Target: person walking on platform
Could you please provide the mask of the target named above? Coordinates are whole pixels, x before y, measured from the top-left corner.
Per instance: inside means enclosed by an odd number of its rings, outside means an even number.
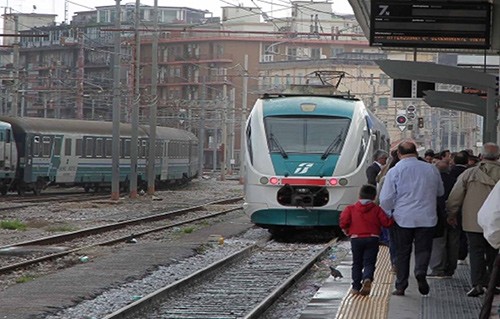
[[[366,170],[367,180],[368,184],[370,184],[374,186],[377,186],[377,176],[381,170],[384,165],[386,165],[387,160],[388,158],[388,154],[386,151],[382,150],[377,150],[374,154],[374,161]]]
[[[352,294],[369,295],[374,277],[376,260],[379,249],[379,238],[381,231],[381,227],[388,227],[392,226],[393,222],[392,218],[389,218],[381,208],[373,202],[377,194],[376,188],[372,185],[364,185],[360,188],[359,197],[359,201],[352,205],[347,206],[340,215],[340,227],[351,239],[351,246],[353,262],[352,267]]]
[[[483,230],[478,223],[478,212],[496,183],[500,180],[500,162],[497,161],[500,157],[500,150],[498,145],[493,143],[487,143],[483,145],[482,160],[477,166],[468,169],[459,176],[449,196],[446,204],[448,215],[448,223],[453,226],[458,225],[458,214],[461,208],[462,214],[462,224],[468,240],[469,255],[472,287],[472,289],[466,294],[471,297],[476,297],[483,294],[493,267],[494,259],[498,253],[498,249],[493,248],[486,240],[483,235]]]
[[[463,173],[467,168],[468,157],[468,153],[461,151],[454,156],[454,164],[447,174],[448,164],[444,161],[439,161],[436,165],[440,171],[445,190],[445,194],[438,198],[438,202],[439,226],[443,232],[438,235],[443,235],[434,239],[430,263],[431,273],[429,277],[445,278],[453,276],[457,267],[458,259],[464,260],[467,255],[467,241],[464,233],[462,230],[460,219],[457,226],[451,226],[446,221],[447,217],[446,210],[446,201],[459,175]]]
[[[444,187],[439,173],[435,166],[417,159],[418,154],[414,143],[407,141],[398,144],[398,153],[400,160],[396,166],[387,172],[380,196],[380,204],[386,213],[392,215],[395,221],[394,230],[397,238],[396,245],[396,266],[397,270],[395,288],[393,295],[403,296],[408,285],[411,252],[415,244],[415,264],[414,273],[417,280],[419,292],[423,295],[427,295],[430,289],[426,279],[435,228],[437,221],[437,215],[436,211],[437,197],[444,195]]]

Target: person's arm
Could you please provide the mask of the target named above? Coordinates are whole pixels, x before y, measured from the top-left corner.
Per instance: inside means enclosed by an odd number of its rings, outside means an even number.
[[[376,178],[378,174],[373,164],[366,169],[367,181],[367,183],[375,186],[377,183]]]
[[[387,228],[391,227],[394,223],[394,219],[393,218],[388,216],[383,209],[379,207],[377,213],[378,218],[382,226]]]
[[[457,217],[460,210],[462,206],[466,191],[466,179],[465,179],[468,174],[464,173],[458,177],[457,181],[453,187],[451,191],[447,201],[446,200],[447,221],[450,225],[454,226],[458,225]]]
[[[394,177],[393,170],[390,170],[385,177],[383,185],[380,194],[379,198],[380,202],[380,205],[385,212],[390,216],[392,215],[392,211],[395,207],[396,195],[397,195],[395,182]]]
[[[351,206],[347,206],[342,212],[340,215],[339,224],[340,228],[347,234],[350,227],[351,221]]]

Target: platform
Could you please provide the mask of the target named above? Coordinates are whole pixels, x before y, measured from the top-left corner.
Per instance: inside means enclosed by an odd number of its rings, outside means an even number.
[[[431,290],[428,296],[422,296],[418,291],[417,282],[413,275],[413,263],[410,268],[411,277],[404,296],[394,296],[390,294],[394,289],[395,275],[390,272],[389,249],[381,245],[377,262],[375,276],[370,296],[350,295],[352,257],[350,251],[350,242],[341,242],[338,253],[333,257],[338,257],[337,268],[342,274],[343,278],[335,280],[331,275],[317,292],[301,315],[300,319],[417,319],[469,319],[478,318],[484,297],[469,297],[465,294],[471,289],[470,276],[470,269],[468,264],[459,264],[453,277],[445,279],[427,278]],[[499,318],[500,302],[500,296],[495,296],[490,318]]]

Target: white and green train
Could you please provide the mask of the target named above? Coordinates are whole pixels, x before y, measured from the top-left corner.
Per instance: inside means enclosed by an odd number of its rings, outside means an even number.
[[[0,193],[4,194],[10,191],[16,191],[20,194],[31,191],[38,195],[47,185],[82,186],[86,191],[110,187],[112,178],[112,131],[113,127],[112,122],[19,117],[0,117]],[[165,127],[157,127],[155,151],[155,181],[157,185],[186,182],[198,175],[199,166],[198,145],[198,138],[188,131]],[[130,124],[122,124],[120,126],[120,154],[119,165],[120,187],[126,191],[129,184],[131,169],[130,146],[132,129]],[[138,126],[138,151],[137,170],[138,188],[145,188],[147,179],[146,170],[149,142],[149,126]]]
[[[389,135],[383,123],[374,116],[365,106],[362,101],[353,97],[306,94],[266,94],[257,100],[246,123],[245,162],[245,197],[244,210],[254,224],[273,231],[310,227],[327,228],[338,228],[340,211],[357,200],[359,187],[366,183],[366,168],[371,165],[374,152],[378,149],[388,150],[390,145]]]

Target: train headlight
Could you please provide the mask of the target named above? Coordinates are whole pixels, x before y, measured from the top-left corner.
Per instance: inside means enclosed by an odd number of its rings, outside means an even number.
[[[310,103],[302,103],[300,106],[302,111],[305,112],[311,112],[315,111],[316,107],[316,104]]]
[[[266,177],[261,177],[260,179],[260,183],[263,184],[267,184],[269,181],[270,180]]]
[[[346,178],[342,178],[339,180],[339,184],[342,186],[344,186],[348,184],[348,180]]]
[[[333,178],[329,180],[330,185],[332,186],[336,186],[338,184],[338,180],[335,178]]]
[[[277,177],[271,177],[269,181],[272,185],[274,185],[278,184],[279,181]]]

